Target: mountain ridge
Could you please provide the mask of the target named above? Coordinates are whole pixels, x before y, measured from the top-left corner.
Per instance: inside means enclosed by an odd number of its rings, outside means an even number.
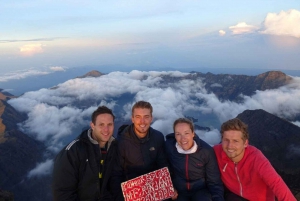
[[[17,200],[21,200],[28,195],[26,188],[31,185],[35,185],[35,181],[31,182],[32,184],[23,186],[22,182],[27,176],[28,172],[34,168],[38,162],[39,162],[43,159],[45,150],[46,150],[44,144],[32,138],[18,129],[18,125],[17,124],[26,120],[27,116],[18,112],[11,106],[7,103],[6,98],[0,101],[0,151],[1,155],[0,160],[0,189],[6,190],[15,193],[13,197]],[[11,197],[9,193],[4,192],[3,196]],[[0,96],[5,96],[0,91]]]

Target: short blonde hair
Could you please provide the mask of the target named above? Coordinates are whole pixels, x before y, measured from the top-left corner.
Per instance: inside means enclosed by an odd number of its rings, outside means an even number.
[[[132,108],[132,117],[134,113],[134,109],[139,108],[145,108],[150,110],[151,117],[152,115],[153,110],[152,106],[149,102],[143,101],[139,101],[135,103]]]
[[[249,140],[248,125],[243,122],[239,119],[238,118],[234,118],[234,119],[229,120],[225,122],[221,125],[221,136],[223,139],[223,135],[225,131],[233,130],[237,131],[241,131],[243,135],[242,137],[243,141]]]

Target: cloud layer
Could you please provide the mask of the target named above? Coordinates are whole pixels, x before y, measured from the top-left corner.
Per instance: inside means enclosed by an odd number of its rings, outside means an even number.
[[[209,133],[197,133],[211,144],[216,144],[219,140],[218,132],[214,129],[219,129],[219,125],[224,121],[235,117],[240,113],[247,109],[263,109],[281,117],[291,118],[300,113],[300,106],[298,102],[300,98],[300,79],[296,77],[294,83],[274,90],[258,91],[251,97],[241,95],[244,99],[244,103],[239,103],[228,101],[221,101],[213,94],[207,93],[204,87],[205,83],[201,80],[178,79],[188,74],[187,73],[175,72],[151,72],[133,71],[129,73],[119,72],[115,72],[96,78],[73,79],[58,85],[57,89],[41,89],[37,91],[28,92],[18,98],[10,100],[9,103],[17,110],[28,114],[28,119],[20,125],[24,132],[34,136],[38,140],[46,142],[48,149],[57,152],[67,143],[62,139],[68,139],[69,141],[79,134],[74,132],[89,124],[91,113],[100,105],[106,105],[114,110],[119,115],[117,120],[121,121],[130,120],[131,110],[132,104],[138,100],[147,100],[153,105],[154,111],[154,116],[153,127],[160,130],[165,134],[172,132],[172,124],[175,119],[192,113],[201,116],[205,116],[214,115],[220,124],[216,126],[212,124],[203,125],[202,121],[196,123],[203,126],[210,126],[213,130]],[[161,78],[166,75],[171,76],[172,80],[179,80],[171,83],[166,82]],[[126,94],[130,94],[130,99],[121,98],[122,105],[118,99]],[[217,88],[222,86],[216,83]]]
[[[14,71],[0,75],[0,82],[6,82],[12,80],[17,80],[24,79],[28,77],[34,76],[45,75],[55,72],[61,71],[66,71],[67,68],[66,67],[58,66],[51,66],[53,67],[49,67],[49,69],[44,70],[30,69],[15,71]]]
[[[44,75],[48,74],[51,72],[37,70],[31,69],[27,69],[29,70],[23,70],[11,72],[0,76],[0,82],[6,82],[10,80],[17,80],[26,78],[31,76]]]

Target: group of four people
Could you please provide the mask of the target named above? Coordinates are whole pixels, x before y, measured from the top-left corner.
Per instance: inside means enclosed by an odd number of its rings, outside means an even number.
[[[90,129],[82,132],[80,136],[69,144],[57,155],[54,163],[52,189],[54,201],[77,200],[124,200],[121,188],[121,183],[142,175],[167,166],[170,171],[172,180],[175,190],[172,200],[183,201],[221,201],[225,200],[232,201],[246,200],[261,201],[274,201],[275,197],[280,201],[292,201],[296,200],[284,182],[261,152],[247,142],[249,138],[246,125],[238,119],[233,119],[221,124],[221,144],[212,147],[198,137],[195,133],[193,123],[185,118],[176,119],[173,125],[174,133],[166,135],[166,141],[163,134],[150,126],[153,119],[152,113],[153,109],[150,103],[145,101],[137,101],[132,108],[132,125],[122,125],[118,130],[117,140],[113,136],[115,115],[108,107],[100,106],[92,115],[92,120],[90,124]]]

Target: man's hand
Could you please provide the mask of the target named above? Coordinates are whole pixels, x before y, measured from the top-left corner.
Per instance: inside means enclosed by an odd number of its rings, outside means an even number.
[[[174,189],[174,193],[172,197],[171,198],[172,200],[176,200],[178,196],[178,193],[176,189]]]

